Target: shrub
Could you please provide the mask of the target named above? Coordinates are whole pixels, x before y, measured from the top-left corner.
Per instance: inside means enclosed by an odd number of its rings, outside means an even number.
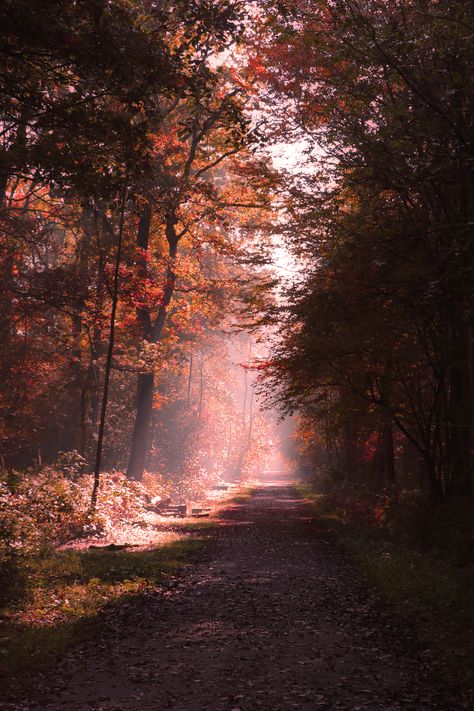
[[[146,486],[127,479],[122,472],[102,473],[96,511],[90,512],[90,502],[93,480],[91,475],[80,474],[82,467],[81,456],[73,452],[62,454],[55,466],[45,467],[40,470],[12,471],[3,474],[0,480],[0,557],[4,558],[18,553],[39,551],[45,548],[59,545],[73,539],[93,534],[105,533],[118,524],[135,520],[145,513],[151,497]],[[164,493],[158,481],[153,481],[152,494]]]
[[[65,477],[63,473],[47,467],[38,472],[11,473],[0,482],[0,553],[6,554],[16,552],[36,550],[52,545],[56,545],[92,529],[97,525],[89,513],[85,487]]]
[[[76,450],[73,450],[68,452],[60,452],[58,457],[54,463],[53,468],[62,473],[66,477],[76,482],[86,470],[87,466],[87,462],[83,456],[79,454]]]

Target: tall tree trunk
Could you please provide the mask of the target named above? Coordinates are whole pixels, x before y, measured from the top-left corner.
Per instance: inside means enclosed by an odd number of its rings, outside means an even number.
[[[435,503],[439,503],[443,500],[444,496],[442,484],[436,465],[430,456],[425,455],[424,462],[424,467],[428,480],[429,491],[430,497]]]
[[[89,348],[89,362],[87,375],[89,396],[88,411],[86,419],[86,444],[85,451],[93,450],[93,443],[96,441],[99,418],[100,402],[100,375],[99,360],[101,348],[102,335],[101,316],[103,307],[105,286],[103,278],[100,256],[97,268],[97,279],[95,301],[95,316]],[[100,230],[99,225],[96,230]]]
[[[132,439],[131,453],[127,470],[127,476],[131,479],[138,481],[142,480],[149,446],[149,438],[152,415],[154,380],[153,372],[139,374],[138,382],[136,415]],[[142,325],[150,330],[148,340],[152,343],[158,342],[161,338],[166,320],[169,304],[173,295],[176,281],[175,265],[179,236],[176,232],[177,219],[174,213],[170,213],[166,220],[166,236],[169,248],[168,253],[168,264],[162,302],[160,306],[154,323],[151,322],[150,313],[146,306],[142,311]],[[148,241],[150,225],[150,220],[144,213],[140,222],[144,229],[148,219],[148,226],[147,231],[143,230],[143,237],[147,233],[146,250],[148,246]]]
[[[3,209],[5,202],[8,183],[10,175],[0,164],[0,209]]]
[[[87,395],[89,384],[88,374],[81,390],[80,397],[80,435],[78,451],[81,456],[85,456],[86,452],[88,431],[87,414]]]
[[[99,417],[100,399],[99,389],[100,383],[100,372],[98,362],[101,338],[101,329],[98,322],[94,325],[89,347],[89,360],[84,391],[87,396],[84,403],[84,409],[82,427],[81,452],[84,456],[89,454],[96,434]],[[97,292],[99,309],[102,303],[102,288],[98,285]]]
[[[72,328],[73,344],[71,354],[71,386],[70,399],[71,413],[74,413],[73,424],[70,428],[68,449],[75,449],[84,455],[86,435],[85,431],[86,423],[86,407],[88,383],[88,376],[84,372],[82,348],[83,324],[83,312],[86,302],[82,299],[72,319]],[[79,283],[87,285],[89,281],[89,253],[94,227],[94,213],[90,205],[85,203],[82,208],[81,229],[82,233],[77,246],[77,255]]]
[[[148,442],[148,435],[151,423],[154,387],[154,376],[153,372],[138,374],[136,401],[136,412],[130,457],[126,475],[131,479],[141,480],[144,471]],[[140,218],[137,236],[137,246],[139,250],[138,265],[138,275],[144,282],[148,276],[147,254],[149,246],[152,212],[151,205],[147,204],[143,209]],[[150,311],[147,304],[142,304],[137,310],[137,317],[141,326],[143,339],[151,342],[152,326]]]
[[[347,479],[352,476],[352,472],[356,469],[358,462],[357,452],[356,448],[353,422],[346,417],[344,420],[342,430],[342,444],[343,464],[338,473],[341,479]]]
[[[193,373],[193,366],[194,344],[194,339],[191,342],[191,348],[189,366],[188,380],[187,391],[187,407],[189,410],[191,403],[191,392]]]
[[[253,426],[255,417],[254,404],[255,391],[252,387],[251,398],[250,397],[249,419],[248,435],[247,444],[247,452],[249,452],[251,447],[252,442]]]
[[[394,450],[392,420],[390,414],[385,411],[383,415],[384,419],[380,432],[381,436],[382,452],[383,456],[382,461],[384,482],[390,485],[394,485],[396,481],[396,476]]]
[[[139,482],[142,478],[149,446],[149,436],[152,414],[154,386],[154,372],[139,373],[137,388],[136,415],[129,463],[126,476]]]
[[[204,392],[204,348],[205,347],[201,346],[200,355],[200,360],[199,383],[199,395],[198,416],[198,420],[201,421],[202,417],[203,402]]]
[[[240,439],[239,454],[236,469],[236,476],[238,479],[241,475],[245,452],[245,432],[248,391],[248,373],[246,367],[244,370],[244,388],[242,409],[241,416],[241,426]]]
[[[91,497],[91,509],[94,510],[96,506],[99,487],[106,416],[108,400],[108,394],[115,335],[115,323],[118,300],[119,288],[119,278],[125,217],[125,207],[128,184],[128,167],[127,165],[122,189],[120,214],[116,255],[114,273],[108,345],[105,367],[103,392],[95,460],[94,473],[94,480]]]
[[[31,110],[24,105],[18,121],[16,133],[8,150],[0,150],[0,209],[4,208],[9,181],[14,175],[18,165],[22,163],[26,157],[25,151],[28,115]],[[20,160],[17,159],[20,155]]]
[[[453,341],[449,374],[450,384],[450,404],[449,457],[451,472],[449,494],[459,497],[464,498],[472,495],[472,456],[471,452],[472,440],[472,411],[470,361],[470,337],[467,318],[460,318],[453,325],[452,335]]]
[[[231,470],[231,463],[232,441],[233,431],[232,424],[231,420],[229,427],[229,434],[227,448],[223,472],[226,477],[228,476]]]

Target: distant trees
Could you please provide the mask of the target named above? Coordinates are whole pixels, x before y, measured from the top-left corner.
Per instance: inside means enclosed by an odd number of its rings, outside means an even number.
[[[298,408],[352,454],[352,466],[357,466],[356,452],[372,441],[380,454],[387,484],[391,484],[402,468],[405,449],[411,459],[411,482],[418,484],[416,458],[420,458],[431,493],[437,500],[472,495],[472,311],[474,280],[474,252],[472,248],[473,193],[474,95],[469,77],[474,65],[474,17],[470,3],[421,0],[314,2],[289,2],[267,5],[267,32],[254,61],[274,98],[274,121],[283,135],[290,133],[278,116],[278,102],[286,95],[287,114],[292,113],[291,132],[304,138],[314,153],[314,173],[298,176],[289,190],[289,242],[305,266],[306,276],[287,300],[285,336],[279,341],[268,374],[288,409]]]

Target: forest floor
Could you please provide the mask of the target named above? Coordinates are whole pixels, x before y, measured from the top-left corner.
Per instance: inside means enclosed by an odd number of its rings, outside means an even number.
[[[249,497],[229,503],[216,527],[208,530],[209,540],[195,562],[173,579],[116,607],[102,624],[100,637],[78,646],[70,652],[57,669],[38,678],[28,699],[0,703],[2,709],[132,710],[215,711],[289,711],[293,709],[446,710],[470,709],[470,704],[436,681],[436,663],[431,653],[410,636],[409,630],[400,630],[390,614],[359,577],[327,526],[320,522],[308,502],[301,499],[293,487],[284,484],[260,486]]]

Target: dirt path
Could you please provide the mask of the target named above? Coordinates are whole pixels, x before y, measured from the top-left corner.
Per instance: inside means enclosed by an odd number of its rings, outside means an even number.
[[[463,708],[460,702],[426,682],[427,661],[407,654],[390,629],[386,616],[374,603],[324,528],[314,521],[307,505],[297,499],[290,486],[262,487],[247,503],[229,507],[227,524],[219,527],[206,553],[206,559],[190,569],[173,587],[131,605],[116,623],[115,634],[109,629],[100,643],[75,652],[43,694],[40,702],[25,708],[75,709],[205,711],[286,711],[292,709],[394,709],[441,709],[452,711]]]

